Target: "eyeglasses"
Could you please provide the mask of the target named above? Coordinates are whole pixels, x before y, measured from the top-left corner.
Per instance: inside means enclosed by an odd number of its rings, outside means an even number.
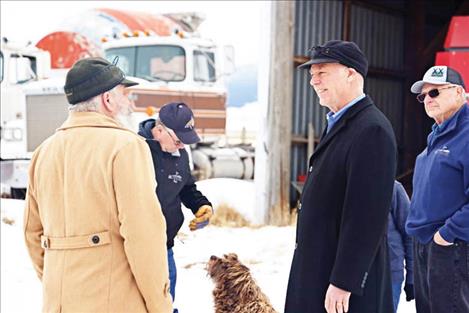
[[[423,103],[425,98],[427,94],[432,98],[435,98],[439,96],[440,95],[440,91],[443,90],[458,87],[456,86],[448,86],[450,87],[440,88],[441,89],[436,88],[429,91],[427,92],[429,93],[421,93],[416,97],[419,102],[422,103]]]
[[[183,143],[181,141],[174,138],[166,127],[166,126],[163,125],[163,127],[168,134],[172,140],[175,146],[181,146]]]

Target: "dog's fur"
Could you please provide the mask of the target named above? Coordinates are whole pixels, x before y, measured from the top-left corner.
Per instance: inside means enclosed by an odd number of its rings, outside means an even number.
[[[208,273],[215,283],[215,288],[213,292],[215,305],[215,313],[276,313],[269,300],[265,294],[260,289],[252,277],[248,268],[239,261],[236,254],[231,253],[221,258],[215,256],[211,256],[207,268]]]

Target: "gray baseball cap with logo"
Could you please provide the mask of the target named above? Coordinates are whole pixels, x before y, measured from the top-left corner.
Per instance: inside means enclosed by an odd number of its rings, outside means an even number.
[[[416,82],[411,86],[411,92],[417,94],[421,93],[423,87],[425,83],[437,85],[453,84],[463,86],[461,87],[465,88],[464,82],[460,74],[455,70],[447,66],[434,66],[429,69],[425,72],[423,79]]]

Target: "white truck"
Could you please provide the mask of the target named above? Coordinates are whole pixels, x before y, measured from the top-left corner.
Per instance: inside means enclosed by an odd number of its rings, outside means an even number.
[[[55,77],[51,77],[52,73],[50,65],[50,54],[46,51],[41,50],[30,44],[20,44],[8,41],[6,38],[2,38],[0,55],[1,89],[1,124],[0,157],[2,193],[10,193],[15,198],[24,196],[25,189],[27,185],[27,169],[32,152],[46,137],[50,136],[66,117],[68,109],[64,106],[65,96],[63,92],[64,77],[59,70]]]
[[[103,56],[111,61],[118,57],[118,64],[127,75],[139,79],[140,84],[131,88],[131,92],[135,107],[130,127],[136,130],[140,121],[151,116],[155,116],[162,105],[169,102],[186,102],[194,111],[196,127],[205,143],[213,143],[224,136],[226,120],[226,90],[222,81],[223,75],[234,71],[232,48],[227,47],[223,52],[211,41],[197,37],[185,37],[180,34],[169,36],[157,36],[137,32],[129,36],[105,40],[102,46]],[[23,198],[27,185],[27,169],[31,155],[35,148],[61,125],[67,116],[67,103],[63,88],[67,69],[51,69],[49,52],[30,46],[14,45],[6,40],[2,40],[1,53],[2,78],[1,85],[1,174],[2,192],[9,193],[16,198]],[[253,178],[253,152],[241,149],[229,150],[220,150],[206,146],[194,155],[194,162],[200,178],[221,177]]]
[[[197,129],[204,140],[213,140],[225,133],[226,113],[226,89],[223,82],[226,66],[221,66],[223,57],[230,58],[229,54],[221,52],[212,41],[197,37],[182,37],[177,34],[170,36],[156,36],[137,32],[134,36],[115,39],[110,39],[102,44],[104,55],[111,62],[118,56],[118,66],[129,76],[140,78],[149,81],[131,88],[132,97],[137,112],[144,112],[150,115],[157,112],[162,105],[169,102],[186,102],[193,110]]]

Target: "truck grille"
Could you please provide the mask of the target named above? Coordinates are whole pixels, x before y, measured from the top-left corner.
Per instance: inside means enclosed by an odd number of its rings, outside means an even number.
[[[34,151],[43,141],[54,133],[57,128],[61,126],[68,116],[68,103],[64,94],[55,94],[51,95],[28,95],[26,99],[27,147],[27,151],[30,152]]]
[[[136,96],[135,105],[139,108],[145,108],[149,106],[156,107],[158,111],[165,104],[171,102],[184,102],[192,109],[195,119],[195,126],[199,135],[220,135],[225,134],[226,122],[226,94],[219,94],[211,92],[179,92],[167,90],[137,90],[132,93]]]

